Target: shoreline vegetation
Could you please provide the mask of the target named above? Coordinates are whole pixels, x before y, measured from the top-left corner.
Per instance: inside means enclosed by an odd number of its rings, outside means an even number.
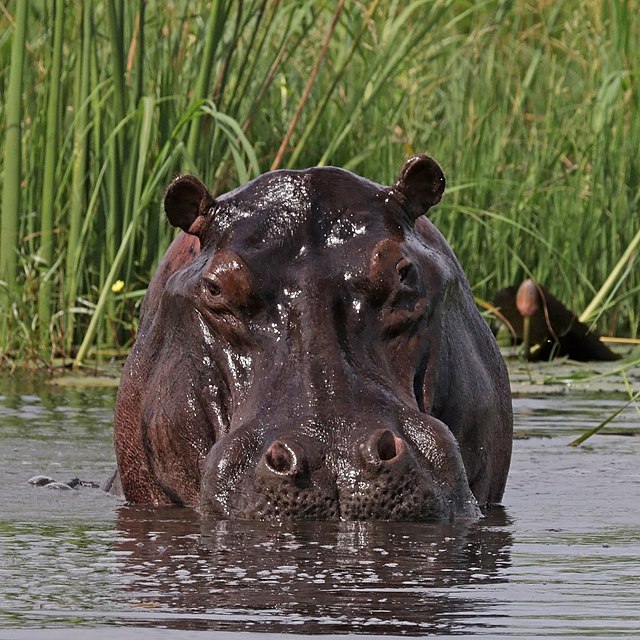
[[[361,2],[304,0],[105,1],[6,1],[0,10],[0,207],[0,367],[98,361],[125,355],[135,336],[140,303],[150,277],[174,234],[160,210],[164,188],[177,173],[196,173],[214,193],[223,193],[267,170],[333,164],[382,183],[391,183],[408,155],[427,151],[444,167],[449,185],[444,199],[431,216],[454,248],[479,300],[489,300],[497,290],[532,276],[602,334],[637,338],[640,334],[640,91],[640,15],[634,3],[597,1],[520,3],[497,0],[480,2],[365,0]]]

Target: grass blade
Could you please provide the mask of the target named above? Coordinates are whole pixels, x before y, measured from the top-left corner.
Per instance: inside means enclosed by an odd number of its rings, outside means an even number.
[[[611,422],[629,406],[640,398],[640,391],[631,396],[629,400],[596,426],[569,443],[569,446],[577,447],[578,446],[597,433]]]

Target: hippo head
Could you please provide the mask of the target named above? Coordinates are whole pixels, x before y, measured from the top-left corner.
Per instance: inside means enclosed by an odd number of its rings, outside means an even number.
[[[124,370],[116,411],[115,442],[122,488],[129,501],[198,505],[202,511],[224,517],[419,520],[477,516],[477,502],[497,501],[501,497],[509,463],[511,410],[503,364],[486,324],[478,315],[463,272],[443,237],[423,215],[440,200],[445,188],[444,175],[434,159],[418,155],[407,162],[394,186],[381,186],[337,168],[269,172],[231,193],[214,198],[197,178],[182,175],[171,183],[164,199],[169,222],[183,230],[166,254],[147,292],[138,338]]]

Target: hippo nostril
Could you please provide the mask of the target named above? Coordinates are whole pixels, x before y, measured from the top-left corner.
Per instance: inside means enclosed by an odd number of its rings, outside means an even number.
[[[274,471],[281,474],[294,474],[297,469],[297,458],[294,452],[285,444],[280,441],[275,441],[269,447],[265,455],[266,464]]]
[[[360,452],[366,464],[376,467],[383,463],[394,461],[400,456],[403,450],[403,440],[388,429],[378,429],[365,440],[360,446]]]
[[[379,436],[377,444],[377,450],[378,456],[381,461],[386,461],[391,460],[396,457],[397,453],[396,444],[396,439],[393,433],[389,430],[384,430]]]

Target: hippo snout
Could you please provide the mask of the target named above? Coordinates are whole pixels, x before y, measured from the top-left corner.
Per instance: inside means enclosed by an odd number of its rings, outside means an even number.
[[[202,492],[202,511],[220,517],[237,517],[257,519],[388,520],[432,520],[464,515],[477,516],[477,505],[462,475],[459,483],[439,483],[428,464],[402,434],[389,428],[379,428],[360,437],[353,437],[353,444],[342,447],[329,446],[310,438],[280,435],[262,447],[257,446],[253,458],[257,462],[245,468],[235,464],[233,451],[243,450],[246,461],[246,439],[229,435],[215,446],[207,459]],[[245,445],[237,445],[239,439]]]

